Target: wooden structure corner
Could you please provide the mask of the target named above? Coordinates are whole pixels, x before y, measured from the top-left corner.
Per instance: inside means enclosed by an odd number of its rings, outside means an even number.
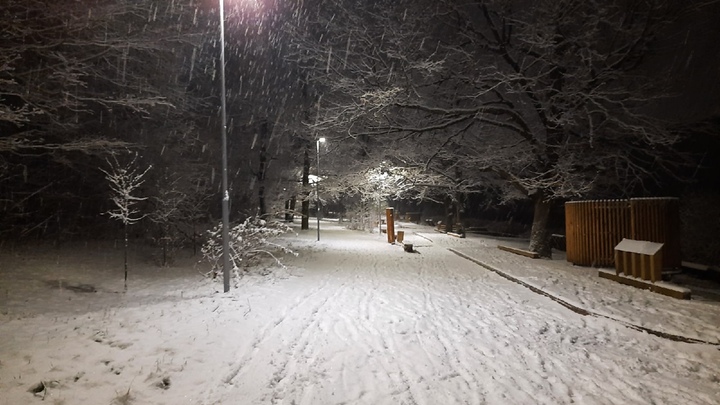
[[[540,258],[540,254],[530,251],[517,248],[510,247],[508,246],[498,245],[498,249],[505,251],[524,256],[535,259]]]

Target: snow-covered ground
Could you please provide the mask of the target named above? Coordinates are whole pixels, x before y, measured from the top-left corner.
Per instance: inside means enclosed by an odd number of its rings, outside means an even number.
[[[284,257],[287,269],[275,268],[245,276],[229,294],[222,293],[222,284],[201,277],[204,267],[182,256],[173,268],[158,268],[140,248],[131,257],[128,292],[122,293],[122,250],[98,242],[57,249],[3,249],[0,253],[0,405],[43,404],[528,404],[719,404],[720,392],[720,303],[711,299],[683,301],[598,278],[596,270],[574,267],[563,260],[532,260],[496,249],[498,239],[475,237],[459,239],[413,224],[400,224],[407,242],[414,243],[416,254],[387,243],[385,236],[346,230],[334,223],[323,222],[320,243],[314,229],[285,237],[300,255]],[[498,272],[544,291],[549,297],[502,277]],[[578,314],[555,300],[589,311],[591,315]],[[677,342],[672,337],[686,337],[709,343]]]

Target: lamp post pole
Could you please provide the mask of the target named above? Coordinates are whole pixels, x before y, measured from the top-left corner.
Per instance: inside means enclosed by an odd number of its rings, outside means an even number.
[[[224,0],[219,0],[220,30],[221,47],[220,60],[221,92],[221,133],[222,155],[222,228],[223,250],[222,254],[223,258],[223,278],[224,292],[228,292],[230,288],[230,270],[229,247],[229,196],[228,187],[227,150],[227,136],[226,91],[225,68],[225,45],[224,22]]]
[[[316,207],[317,229],[317,241],[320,241],[320,197],[319,193],[320,175],[320,143],[325,143],[325,138],[318,138],[316,142],[316,159],[317,163],[316,168],[317,166],[316,187]]]

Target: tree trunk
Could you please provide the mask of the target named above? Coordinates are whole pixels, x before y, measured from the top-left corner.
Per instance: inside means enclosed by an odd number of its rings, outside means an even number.
[[[124,242],[124,290],[127,291],[128,268],[128,225],[126,221],[123,226]]]
[[[462,219],[461,215],[462,207],[462,202],[464,201],[462,193],[459,191],[455,191],[450,202],[451,203],[452,225],[452,231],[464,235],[464,228],[462,225]],[[455,186],[459,189],[462,182],[462,173],[459,167],[457,165],[455,168]]]
[[[296,196],[292,196],[290,199],[286,200],[285,205],[285,221],[288,222],[292,223],[294,220],[294,214],[296,202]]]
[[[161,266],[163,267],[167,266],[168,254],[169,235],[169,231],[167,228],[167,226],[163,225],[162,228],[162,259]]]
[[[544,192],[538,192],[534,197],[534,212],[530,243],[529,249],[543,257],[551,258],[551,235],[548,227],[552,205],[552,201],[545,198]]]
[[[306,146],[304,153],[303,170],[302,185],[303,183],[303,191],[302,212],[301,211],[302,216],[301,229],[305,230],[309,229],[309,218],[310,204],[308,191],[309,189],[309,179],[310,165],[309,152]]]
[[[265,192],[265,182],[267,163],[267,147],[266,140],[269,132],[267,123],[263,123],[260,128],[260,131],[259,168],[257,176],[258,184],[258,193],[259,215],[263,218],[267,214]]]
[[[455,211],[453,202],[451,196],[447,196],[445,200],[445,232],[453,232],[453,225],[455,217]]]
[[[196,224],[194,220],[192,222],[192,238],[193,252],[193,256],[194,258],[197,254],[197,235]]]
[[[456,198],[454,202],[454,209],[455,219],[453,228],[455,233],[461,234],[464,238],[465,234],[465,228],[463,225],[463,203],[464,199],[462,193],[458,192],[456,195]]]

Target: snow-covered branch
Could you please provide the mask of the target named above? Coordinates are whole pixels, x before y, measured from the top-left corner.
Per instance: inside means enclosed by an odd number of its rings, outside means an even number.
[[[137,222],[143,219],[146,215],[144,214],[140,215],[141,211],[137,207],[138,203],[147,199],[147,197],[139,197],[133,194],[144,182],[143,178],[152,167],[150,166],[143,170],[137,167],[137,160],[138,156],[137,152],[132,159],[126,164],[119,163],[116,156],[112,154],[112,160],[106,160],[110,167],[108,171],[104,169],[100,169],[105,175],[113,194],[112,198],[115,208],[107,212],[110,217],[120,221],[126,226]]]
[[[249,217],[243,222],[234,226],[230,230],[229,256],[233,271],[236,277],[242,277],[241,268],[249,266],[262,255],[270,256],[278,265],[284,266],[276,255],[276,251],[286,254],[298,255],[293,250],[276,240],[279,236],[292,231],[287,224],[275,221],[269,221],[255,217]],[[202,248],[203,258],[211,264],[211,270],[209,274],[214,278],[223,271],[223,262],[222,223],[208,232],[208,237]]]

